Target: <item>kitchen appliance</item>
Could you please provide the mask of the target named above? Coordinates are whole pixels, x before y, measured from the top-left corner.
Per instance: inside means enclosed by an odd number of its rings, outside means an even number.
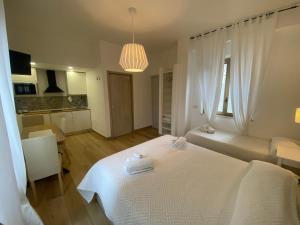
[[[48,83],[48,87],[45,91],[45,93],[58,93],[65,92],[57,86],[55,71],[53,70],[48,70],[46,71],[47,75]]]
[[[12,74],[25,75],[31,75],[31,66],[30,64],[31,60],[31,56],[28,54],[12,50],[9,50],[10,62],[11,68],[11,72]]]
[[[14,88],[14,91],[15,95],[36,95],[37,93],[37,89],[35,84],[33,83],[15,83],[13,84]]]

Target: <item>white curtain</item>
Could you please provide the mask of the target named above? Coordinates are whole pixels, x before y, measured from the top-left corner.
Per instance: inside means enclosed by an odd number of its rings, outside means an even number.
[[[5,122],[5,126],[7,130],[9,145],[13,163],[14,171],[19,192],[20,199],[21,205],[20,207],[23,218],[24,224],[29,225],[39,225],[43,224],[38,216],[34,210],[30,205],[26,196],[26,189],[27,181],[25,165],[21,143],[16,118],[16,113],[14,105],[14,98],[12,86],[10,67],[8,51],[8,44],[6,34],[6,29],[4,11],[3,1],[0,0],[0,63],[0,91],[1,103],[0,107],[2,107]]]
[[[267,16],[265,15],[257,19],[239,23],[234,25],[232,29],[232,36],[231,41],[232,45],[231,50],[231,76],[230,81],[231,97],[235,123],[237,128],[242,133],[246,135],[249,121],[253,118],[256,109],[257,97],[259,95],[261,86],[265,72],[271,44],[272,40],[272,36],[274,31],[277,19],[277,13]]]
[[[214,121],[217,111],[221,90],[225,56],[225,45],[227,38],[227,33],[226,29],[221,29],[203,36],[196,39],[197,40],[192,40],[189,56],[188,71],[192,78],[194,88],[191,87],[193,91],[193,94],[200,96],[198,104],[201,112],[203,107],[205,116],[208,121],[212,123]]]

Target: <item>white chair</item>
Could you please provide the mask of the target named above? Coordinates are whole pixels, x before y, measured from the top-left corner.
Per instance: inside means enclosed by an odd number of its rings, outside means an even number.
[[[59,182],[59,187],[62,195],[63,193],[63,185],[61,175],[61,160],[59,156],[56,138],[54,134],[39,136],[22,140],[23,151],[24,153],[28,178],[29,179],[35,200],[37,201],[37,195],[34,181],[44,178],[57,174]]]

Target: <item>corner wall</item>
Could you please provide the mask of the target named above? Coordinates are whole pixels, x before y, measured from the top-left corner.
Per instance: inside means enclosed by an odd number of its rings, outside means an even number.
[[[89,40],[80,39],[76,37],[68,37],[55,34],[32,33],[27,31],[17,30],[8,24],[8,30],[9,44],[10,48],[20,51],[27,52],[32,55],[32,61],[39,63],[56,66],[72,66],[76,68],[80,68],[87,73],[87,91],[89,108],[91,108],[92,126],[95,131],[106,137],[111,137],[110,126],[110,117],[107,86],[107,71],[124,72],[118,63],[122,47],[121,45],[110,43],[105,41]],[[151,99],[151,78],[145,73],[133,74],[133,90],[134,112],[134,129],[138,129],[143,127],[150,126],[152,122]]]
[[[139,129],[144,127],[151,126],[152,121],[151,102],[151,81],[150,77],[145,72],[141,73],[132,73],[133,83],[133,93],[134,115],[134,129]],[[119,58],[121,53],[122,47],[121,45],[111,43],[104,41],[100,41],[100,62],[102,74],[102,77],[104,84],[103,88],[105,93],[106,105],[106,110],[108,125],[107,123],[107,128],[109,128],[109,135],[110,133],[110,115],[108,98],[107,77],[107,71],[120,72],[124,72],[124,71],[119,64]]]
[[[258,99],[257,111],[253,121],[249,126],[249,135],[264,138],[270,138],[274,136],[282,136],[300,139],[300,125],[294,123],[295,108],[300,107],[300,96],[299,92],[300,76],[300,65],[299,61],[300,57],[300,8],[291,10],[280,13],[278,22],[271,49],[271,55],[268,64],[264,82],[262,88],[262,92]],[[202,124],[204,120],[199,111],[198,106],[197,98],[190,98],[190,112],[189,116],[190,122],[190,128],[196,127]],[[217,116],[216,122],[216,128],[236,132],[236,129],[232,118]],[[185,59],[184,53],[179,53],[179,57]],[[192,93],[195,97],[198,93]],[[187,48],[183,48],[186,53]]]

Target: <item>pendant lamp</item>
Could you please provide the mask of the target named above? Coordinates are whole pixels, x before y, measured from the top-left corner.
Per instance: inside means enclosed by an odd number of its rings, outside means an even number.
[[[148,66],[148,61],[145,50],[143,45],[135,43],[134,26],[134,17],[136,13],[136,9],[134,7],[130,7],[128,10],[132,17],[132,43],[128,43],[124,45],[123,46],[120,58],[119,63],[123,69],[127,72],[143,72]]]

